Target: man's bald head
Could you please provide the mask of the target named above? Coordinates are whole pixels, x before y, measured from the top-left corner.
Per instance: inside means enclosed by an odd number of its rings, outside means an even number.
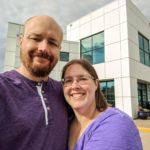
[[[36,22],[41,22],[41,25],[43,21],[44,23],[47,22],[47,24],[48,24],[52,27],[56,30],[57,30],[60,35],[61,39],[62,42],[63,37],[63,33],[62,29],[58,23],[51,17],[49,16],[44,15],[42,16],[35,16],[31,17],[25,21],[23,31],[23,35],[24,35],[26,31],[26,27],[27,29],[28,25],[33,24]]]

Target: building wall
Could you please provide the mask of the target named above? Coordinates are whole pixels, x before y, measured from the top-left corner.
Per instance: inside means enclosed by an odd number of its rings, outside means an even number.
[[[150,72],[150,68],[140,63],[139,49],[138,36],[138,32],[143,33],[146,37],[150,39],[150,28],[149,23],[145,17],[141,13],[133,4],[130,0],[114,0],[114,1],[95,11],[71,23],[67,27],[67,40],[79,41],[84,38],[99,32],[104,31],[105,47],[105,59],[104,63],[96,64],[94,66],[98,74],[100,80],[109,80],[114,79],[115,89],[115,100],[116,106],[127,113],[132,117],[136,117],[138,109],[138,101],[137,84],[137,80],[140,79],[149,82],[150,80],[149,76]]]
[[[10,23],[9,22],[8,27],[7,39],[6,44],[7,42],[6,46],[5,55],[4,70],[5,71],[13,69],[15,67],[16,67],[21,63],[18,61],[19,53],[18,40],[19,36],[22,32],[23,27],[20,24]]]
[[[137,83],[139,80],[143,81],[149,85],[150,83],[150,76],[149,78],[150,71],[150,67],[145,65],[141,63],[140,62],[139,42],[138,39],[138,33],[140,33],[142,34],[150,40],[150,24],[149,22],[139,10],[129,1],[127,1],[127,9],[128,27],[128,37],[129,43],[128,41],[129,49],[129,59],[130,73],[131,87],[132,85],[131,92],[131,97],[132,107],[133,113],[136,112],[136,108],[138,107],[138,103],[137,101],[138,97],[137,88]],[[148,91],[148,100],[150,96],[150,95]],[[149,91],[149,86],[147,86],[148,90]]]

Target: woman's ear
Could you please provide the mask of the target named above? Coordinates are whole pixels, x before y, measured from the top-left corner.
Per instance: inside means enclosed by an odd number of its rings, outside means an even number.
[[[96,90],[98,88],[99,80],[100,79],[95,79]]]

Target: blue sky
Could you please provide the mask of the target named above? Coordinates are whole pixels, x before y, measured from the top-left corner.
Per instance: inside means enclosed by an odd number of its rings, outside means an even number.
[[[0,72],[4,71],[3,70],[4,64],[4,53],[6,45],[6,41],[7,31],[8,22],[22,23],[29,17],[35,15],[39,15],[43,14],[52,16],[56,19],[63,29],[65,29],[66,25],[75,20],[95,10],[112,1],[114,0],[23,0],[0,0],[0,15],[1,13],[0,22]],[[131,0],[140,10],[150,21],[150,1],[148,0]]]

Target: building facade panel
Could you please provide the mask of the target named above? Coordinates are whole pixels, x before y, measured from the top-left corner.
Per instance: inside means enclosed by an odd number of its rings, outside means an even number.
[[[105,63],[106,73],[106,77],[107,79],[112,78],[116,78],[121,77],[121,61],[120,60],[116,60],[114,61],[107,62]]]
[[[119,17],[120,23],[128,22],[127,21],[127,10],[126,5],[124,5],[120,7],[119,12]]]
[[[113,43],[120,42],[120,25],[118,25],[111,28],[107,29],[106,29],[104,33],[106,34],[104,35],[105,37],[105,45],[108,45]]]
[[[105,67],[104,63],[100,64],[93,65],[98,75],[100,80],[102,80],[106,79],[106,74]]]
[[[120,46],[120,42],[118,42],[108,45],[105,46],[105,62],[113,61],[116,60],[120,59],[121,55]]]
[[[99,32],[104,30],[104,16],[99,16],[101,17],[96,17],[98,18],[93,19],[91,25],[92,23],[91,28],[91,34],[95,34]]]
[[[121,50],[121,58],[123,59],[124,58],[128,58],[129,56],[129,44],[128,40],[122,40],[121,43],[120,52]]]
[[[119,10],[117,9],[114,10],[108,13],[106,13],[104,18],[106,19],[104,19],[105,29],[115,26],[119,24]]]

